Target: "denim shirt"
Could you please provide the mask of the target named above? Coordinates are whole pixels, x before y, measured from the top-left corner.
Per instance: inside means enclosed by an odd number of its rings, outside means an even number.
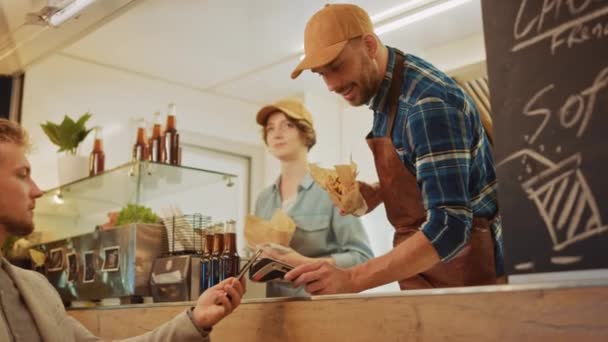
[[[302,255],[313,258],[330,257],[334,258],[338,267],[347,268],[363,262],[373,257],[368,238],[359,219],[353,216],[341,216],[338,209],[334,207],[327,193],[313,181],[311,176],[307,174],[300,183],[295,201],[287,212],[296,224],[296,229],[289,246]],[[262,191],[256,200],[255,215],[268,221],[278,208],[282,208],[280,192],[280,176],[275,183]],[[302,297],[310,295],[302,288],[293,288],[289,283],[271,282],[267,284],[267,297]]]

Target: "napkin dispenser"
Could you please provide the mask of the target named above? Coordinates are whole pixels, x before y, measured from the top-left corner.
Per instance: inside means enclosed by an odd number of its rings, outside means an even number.
[[[198,257],[190,255],[181,255],[177,256],[172,256],[157,258],[154,262],[150,278],[150,286],[154,302],[177,302],[193,300],[198,297],[198,286],[194,289],[192,283],[198,283],[198,277],[194,274],[193,269],[196,265],[201,264],[196,262]],[[193,299],[193,292],[195,292]]]

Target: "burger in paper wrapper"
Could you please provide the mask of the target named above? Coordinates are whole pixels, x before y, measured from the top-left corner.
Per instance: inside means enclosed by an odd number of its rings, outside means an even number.
[[[361,209],[367,207],[359,190],[359,185],[356,180],[357,172],[357,165],[351,161],[350,165],[336,165],[334,169],[330,169],[322,168],[314,164],[309,165],[311,175],[315,182],[321,186],[328,194],[334,205],[346,214],[352,214],[359,213]]]
[[[292,220],[282,209],[277,209],[269,222],[253,215],[248,215],[245,222],[244,233],[248,245],[251,249],[255,249],[260,245],[268,243],[273,243],[288,247],[297,225]]]

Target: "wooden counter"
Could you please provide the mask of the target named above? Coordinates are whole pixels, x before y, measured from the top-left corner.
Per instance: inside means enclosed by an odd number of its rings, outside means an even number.
[[[214,342],[237,341],[241,342],[310,341],[467,341],[608,341],[608,285],[600,282],[523,285],[509,285],[433,290],[420,290],[377,295],[348,295],[322,296],[304,300],[270,299],[245,301],[234,313],[216,326],[211,335]],[[127,307],[71,310],[69,314],[76,318],[97,335],[106,339],[122,338],[137,335],[154,328],[188,307],[190,303],[135,305]]]

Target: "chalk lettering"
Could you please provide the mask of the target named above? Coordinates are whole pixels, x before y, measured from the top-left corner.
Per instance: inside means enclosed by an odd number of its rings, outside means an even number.
[[[561,126],[568,129],[573,127],[579,125],[576,135],[577,139],[583,135],[592,117],[594,111],[598,93],[608,87],[608,66],[599,72],[591,86],[578,93],[569,96],[559,110],[558,114],[559,122]],[[540,115],[544,116],[543,120],[532,135],[527,141],[529,144],[533,144],[544,129],[548,123],[552,114],[551,110],[547,108],[537,108],[537,105],[545,95],[555,88],[555,84],[550,84],[537,92],[525,105],[522,113],[527,116],[536,116]]]
[[[594,28],[598,25],[590,23],[608,15],[608,5],[592,10],[592,5],[600,2],[606,4],[608,0],[543,0],[542,5],[538,2],[536,4],[538,8],[536,15],[530,16],[529,12],[530,3],[526,0],[522,0],[516,16],[513,28],[513,32],[516,43],[510,51],[515,52],[536,44],[546,39],[551,39],[551,50],[553,54],[557,47],[566,44],[570,47],[590,39],[593,31],[595,30],[595,37],[599,39],[605,35],[606,28]],[[561,16],[570,18],[564,22],[557,24]],[[550,27],[549,21],[555,22],[555,27]],[[596,31],[602,31],[601,36]],[[565,11],[566,15],[560,15]]]

